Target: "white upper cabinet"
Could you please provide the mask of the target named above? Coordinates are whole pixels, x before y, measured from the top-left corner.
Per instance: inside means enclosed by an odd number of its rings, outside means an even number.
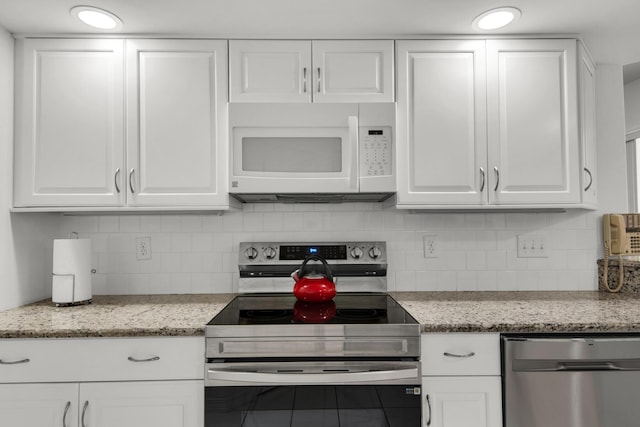
[[[577,105],[576,40],[439,40],[435,41],[398,41],[397,46],[398,84],[398,186],[397,207],[438,206],[442,207],[527,206],[537,207],[579,204],[581,200]]]
[[[230,102],[394,102],[393,56],[393,40],[312,41],[261,40],[230,40],[229,45],[230,77]]]
[[[227,171],[226,114],[221,114],[226,102],[227,59],[226,42],[214,40],[127,40],[127,175],[128,205],[133,206],[160,206],[164,205],[201,206],[228,204],[227,183]]]
[[[229,208],[227,136],[227,43],[219,40],[165,40],[26,39],[18,41],[17,68],[22,71],[17,74],[17,120],[14,207],[43,207],[50,210],[116,208],[181,208],[224,209]]]
[[[588,206],[593,207],[597,206],[597,189],[596,180],[597,174],[596,133],[595,65],[582,43],[578,44],[578,65],[579,87],[580,113],[580,133],[582,169],[582,191],[583,203]]]
[[[398,42],[398,124],[397,128],[398,168],[398,203],[481,204],[486,203],[486,177],[487,147],[486,130],[485,41],[443,41],[408,41]]]
[[[491,174],[489,193],[490,202],[496,204],[564,204],[579,203],[581,199],[578,122],[576,56],[576,40],[488,40],[487,45],[489,166]]]
[[[120,40],[19,39],[16,43],[16,112],[14,206],[96,205],[117,206],[124,203],[124,193],[117,183],[123,176],[124,121],[123,84],[124,64],[123,60],[124,42]]]

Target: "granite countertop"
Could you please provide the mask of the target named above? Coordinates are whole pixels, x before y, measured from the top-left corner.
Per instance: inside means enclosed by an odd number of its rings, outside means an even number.
[[[640,293],[611,294],[602,292],[398,292],[391,295],[422,324],[422,332],[640,332]],[[203,336],[205,324],[233,298],[233,294],[205,294],[201,295],[94,296],[93,304],[73,307],[54,307],[49,300],[27,305],[0,313],[0,338],[124,337],[129,336]]]
[[[624,293],[614,294],[606,292],[589,291],[559,292],[550,292],[419,292],[391,293],[394,297],[405,309],[411,313],[422,326],[422,332],[533,332],[537,333],[558,332],[640,332],[640,293]]]
[[[55,307],[47,300],[0,312],[0,338],[35,338],[94,337],[159,336],[203,336],[205,324],[233,298],[233,294],[207,294],[203,295],[181,294],[179,295],[134,295],[112,296],[94,296],[92,304],[72,307]]]

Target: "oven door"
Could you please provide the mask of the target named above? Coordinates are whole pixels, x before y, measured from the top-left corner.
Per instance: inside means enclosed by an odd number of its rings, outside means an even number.
[[[417,361],[332,362],[269,362],[247,363],[210,363],[206,365],[205,394],[205,426],[246,427],[411,427],[420,425],[421,411],[420,367]]]
[[[269,104],[260,106],[246,105],[234,105],[230,112],[231,150],[231,169],[230,192],[242,194],[253,193],[273,194],[278,193],[349,193],[358,191],[358,107],[352,104],[320,106],[286,106]]]

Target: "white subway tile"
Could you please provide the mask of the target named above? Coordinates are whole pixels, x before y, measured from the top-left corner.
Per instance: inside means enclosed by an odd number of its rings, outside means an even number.
[[[299,231],[303,231],[303,216],[298,213],[289,212],[283,213],[283,231],[291,231],[295,232]]]
[[[483,251],[468,251],[466,254],[466,269],[475,271],[480,270],[487,270],[487,252]]]
[[[264,223],[264,230],[267,231],[274,232],[283,231],[284,227],[284,220],[282,212],[271,212],[269,213],[264,213],[263,217]]]
[[[171,273],[180,272],[182,269],[181,265],[182,259],[182,254],[178,253],[160,253],[161,265],[161,272],[166,273]]]
[[[75,230],[80,233],[95,233],[100,231],[99,226],[99,217],[93,216],[77,216],[77,223],[75,227]]]
[[[178,232],[182,232],[182,221],[181,216],[177,215],[162,215],[161,218],[161,231],[164,232],[174,233]]]
[[[181,218],[181,232],[190,232],[194,233],[203,231],[203,216],[199,215],[183,215]]]
[[[422,251],[405,251],[406,264],[405,268],[410,271],[424,271],[426,267],[426,260]]]
[[[502,213],[486,213],[485,216],[485,223],[486,229],[491,230],[501,230],[506,228],[506,214]]]
[[[437,291],[456,291],[457,281],[457,272],[453,271],[441,271],[440,274],[440,279],[437,285]]]
[[[559,285],[558,272],[554,271],[540,271],[538,274],[538,289],[541,291],[555,291],[559,290]]]
[[[124,216],[120,216],[119,229],[120,232],[124,232],[133,233],[140,231],[140,217],[136,215],[126,215]]]
[[[485,219],[485,215],[480,213],[470,213],[465,215],[465,227],[468,229],[484,229],[486,225]]]
[[[422,272],[418,271],[415,273],[416,281],[416,291],[426,292],[427,291],[437,291],[441,276],[440,272]]]
[[[111,233],[119,231],[119,216],[112,216],[106,215],[108,216],[99,216],[99,226],[98,231],[101,232]]]
[[[191,250],[195,252],[211,252],[213,249],[213,235],[210,233],[196,233],[191,235],[192,246]]]
[[[156,233],[162,231],[162,217],[157,215],[145,215],[140,218],[140,232]]]
[[[171,280],[170,285],[171,293],[180,294],[188,294],[193,293],[191,287],[191,274],[187,273],[170,273]]]
[[[476,271],[477,289],[479,291],[498,291],[498,279],[496,271]]]
[[[192,251],[192,241],[191,234],[185,233],[171,233],[171,252],[175,252],[184,253]]]
[[[217,233],[213,235],[213,239],[212,250],[215,252],[231,252],[233,248],[233,234],[229,233]]]
[[[243,218],[243,232],[259,232],[264,230],[264,224],[263,213],[257,213],[244,213]]]
[[[464,229],[466,225],[465,220],[465,214],[450,213],[445,215],[444,221],[445,223],[445,228],[454,229]]]
[[[458,271],[456,274],[456,291],[473,291],[477,290],[477,281],[476,272],[472,271]]]
[[[132,274],[130,280],[130,294],[149,294],[151,290],[151,274]]]
[[[479,230],[475,232],[475,236],[477,240],[476,248],[480,250],[491,251],[497,249],[497,235],[496,231],[490,230],[492,231],[484,230]]]
[[[128,252],[135,253],[135,245],[131,239],[131,235],[126,233],[112,233],[108,235],[108,251],[111,253],[124,253]]]
[[[202,224],[202,232],[208,232],[215,233],[223,231],[223,215],[215,214],[210,214],[212,215],[207,215],[203,217]]]
[[[213,273],[212,276],[212,281],[213,285],[212,292],[215,293],[230,293],[237,292],[238,287],[237,280],[237,274],[235,275],[228,273]]]
[[[477,240],[475,232],[476,231],[463,229],[455,231],[455,250],[474,250],[477,245]]]
[[[517,274],[518,286],[518,290],[523,291],[534,291],[538,290],[539,285],[538,280],[538,272],[530,271],[518,271]]]
[[[396,282],[396,291],[416,291],[416,279],[415,272],[407,271],[402,271],[400,272],[396,272],[395,276]]]
[[[183,253],[182,256],[181,267],[181,271],[187,273],[199,273],[203,271],[203,261],[202,254],[198,253]]]
[[[221,252],[213,252],[209,253],[202,253],[202,272],[214,273],[222,271],[223,255]]]
[[[486,251],[486,265],[488,270],[505,270],[508,268],[507,259],[507,251],[501,250],[495,251]]]
[[[167,294],[171,293],[171,274],[156,273],[154,274],[150,274],[150,294]]]
[[[242,232],[244,229],[243,214],[239,212],[227,212],[222,217],[222,230],[225,232]]]
[[[497,271],[498,281],[498,291],[514,291],[518,290],[518,280],[517,271],[507,270],[505,271]]]
[[[209,273],[195,273],[191,275],[191,292],[199,294],[205,294],[212,293],[214,289],[213,282],[213,275]]]

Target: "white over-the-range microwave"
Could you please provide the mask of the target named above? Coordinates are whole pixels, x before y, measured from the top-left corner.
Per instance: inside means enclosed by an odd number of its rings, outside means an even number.
[[[230,159],[230,193],[239,200],[247,202],[329,202],[352,201],[382,201],[396,191],[394,152],[395,103],[345,104],[262,104],[229,104]]]

